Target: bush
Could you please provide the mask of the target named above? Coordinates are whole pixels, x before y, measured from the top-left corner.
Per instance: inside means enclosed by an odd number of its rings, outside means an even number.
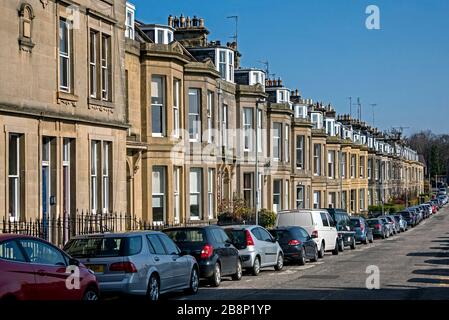
[[[218,219],[219,223],[223,224],[234,223],[246,223],[252,220],[253,213],[252,209],[247,206],[244,199],[238,198],[234,198],[232,201],[228,200],[223,200],[219,205],[219,210]]]
[[[267,209],[261,209],[259,212],[259,225],[260,225],[265,228],[269,228],[274,227],[276,220],[276,215],[274,212]]]

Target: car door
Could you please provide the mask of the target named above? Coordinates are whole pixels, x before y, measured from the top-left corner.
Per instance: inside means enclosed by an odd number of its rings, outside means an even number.
[[[321,222],[322,220],[322,227],[320,231],[319,229],[319,234],[320,232],[324,235],[322,236],[325,242],[325,250],[327,251],[331,249],[330,234],[330,226],[328,218],[326,213],[324,212],[320,212]]]
[[[221,233],[221,228],[212,228],[211,230],[211,234],[214,239],[214,250],[219,257],[221,262],[221,271],[223,275],[228,274],[232,271],[233,267],[232,263],[232,259],[229,255],[229,252],[228,247],[226,247],[225,239],[223,237]]]
[[[273,242],[274,240],[270,233],[262,227],[257,227],[258,230],[265,247],[265,255],[267,264],[271,265],[276,263],[277,257],[278,247],[277,242]]]
[[[235,246],[233,245],[231,240],[227,234],[224,230],[220,228],[219,231],[221,235],[221,237],[226,249],[226,256],[227,254],[229,263],[230,271],[233,275],[236,271],[237,265],[237,261],[239,258],[239,252]]]
[[[187,268],[191,267],[188,265],[187,258],[180,255],[180,250],[176,245],[168,236],[164,234],[158,235],[165,248],[167,254],[171,260],[169,264],[171,271],[173,274],[173,283],[174,287],[179,288],[184,288],[189,284],[190,280],[190,270]]]
[[[11,293],[15,294],[17,299],[22,300],[33,300],[37,299],[38,293],[36,286],[35,275],[33,266],[26,261],[25,255],[20,246],[16,240],[9,240],[4,242],[0,243],[0,300],[4,294],[5,295]]]
[[[69,290],[66,285],[66,280],[70,274],[66,273],[67,262],[62,252],[57,248],[49,244],[39,240],[31,239],[20,239],[19,242],[26,254],[34,270],[37,288],[39,293],[37,297],[38,300],[70,300],[78,297],[78,293],[76,289]]]
[[[326,214],[328,221],[328,235],[327,235],[330,246],[329,250],[331,250],[335,248],[336,243],[338,234],[336,228],[336,223],[329,214],[329,213],[326,212]]]
[[[261,266],[267,265],[268,261],[266,255],[266,244],[263,240],[262,235],[258,227],[255,227],[250,230],[251,234],[252,233],[255,244],[255,248],[258,252],[260,256],[260,260]]]
[[[150,251],[152,254],[152,261],[156,268],[159,274],[160,280],[160,290],[163,291],[173,288],[175,282],[174,278],[174,274],[171,269],[171,258],[166,253],[165,248],[157,234],[148,234],[147,236],[150,246]]]
[[[301,237],[301,241],[304,245],[304,247],[306,254],[307,257],[313,257],[315,253],[315,243],[309,235],[306,230],[302,229],[298,229],[299,236]]]

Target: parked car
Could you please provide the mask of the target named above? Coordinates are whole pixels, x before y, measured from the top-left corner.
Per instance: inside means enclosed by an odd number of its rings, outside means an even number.
[[[298,263],[300,265],[305,265],[307,258],[312,262],[316,262],[318,259],[318,247],[311,235],[310,236],[304,228],[296,226],[292,226],[288,227],[280,227],[270,230],[270,232],[280,245],[284,253],[284,256],[286,260]]]
[[[163,230],[179,247],[183,253],[192,255],[197,261],[199,265],[200,277],[206,279],[214,286],[219,287],[223,276],[231,276],[233,280],[239,281],[242,277],[242,262],[240,258],[238,249],[234,246],[226,233],[221,227],[211,225],[209,226],[188,227],[170,228]]]
[[[355,232],[351,229],[351,225],[350,218],[348,214],[345,210],[341,209],[328,208],[326,209],[334,221],[335,221],[339,239],[339,251],[343,251],[345,247],[349,247],[352,249],[356,249],[356,236]]]
[[[198,265],[194,257],[182,253],[173,241],[162,232],[148,231],[113,233],[86,235],[74,237],[64,247],[67,252],[82,262],[93,271],[97,277],[101,293],[113,293],[145,296],[150,300],[158,300],[161,294],[182,289],[194,295],[198,291],[199,277],[199,270]]]
[[[387,217],[389,221],[393,222],[394,229],[394,233],[396,234],[401,232],[401,230],[399,222],[395,219],[394,215],[390,214],[385,216]]]
[[[409,225],[411,228],[415,227],[416,223],[416,216],[410,211],[402,211],[398,214],[401,215],[406,222],[408,227]]]
[[[338,247],[338,235],[335,223],[329,214],[326,210],[312,209],[314,210],[296,209],[298,210],[282,211],[277,214],[276,221],[276,227],[299,226],[303,228],[312,236],[318,247],[318,254],[319,258],[323,258],[326,251],[331,251],[333,255],[338,255],[339,252]]]
[[[405,209],[408,210],[412,212],[416,217],[416,221],[415,226],[419,224],[422,220],[422,214],[421,210],[420,210],[416,207],[413,207]]]
[[[240,225],[236,226],[228,226],[224,227],[225,232],[231,240],[232,243],[239,251],[240,258],[244,269],[249,270],[256,276],[259,274],[261,268],[268,267],[274,267],[276,271],[282,270],[284,262],[284,253],[276,239],[263,227],[255,225]]]
[[[99,294],[98,284],[95,275],[81,263],[50,243],[35,237],[19,235],[0,234],[0,300],[98,300]],[[69,267],[78,267],[80,278],[80,290],[71,290],[66,285],[66,281],[71,273]]]
[[[387,228],[386,238],[390,238],[389,237],[394,235],[394,225],[387,217],[383,216],[379,217],[383,223],[384,223]]]
[[[441,188],[439,188],[438,191],[438,195],[447,195],[447,189],[443,187]]]
[[[397,233],[398,232],[397,229],[399,227],[397,227],[395,219],[390,217],[389,215],[385,215],[380,217],[382,219],[384,219],[389,223],[390,227],[390,232],[389,236],[391,236]]]
[[[388,223],[379,218],[371,218],[373,219],[368,219],[367,222],[368,226],[372,229],[373,236],[377,236],[383,239],[387,238],[389,233],[389,228]]]
[[[355,240],[365,244],[372,243],[374,239],[373,231],[372,230],[367,223],[367,221],[362,217],[359,216],[355,217],[355,216],[350,218],[350,220],[351,226],[353,231],[355,231]]]
[[[398,224],[401,232],[404,232],[408,230],[408,226],[407,222],[402,215],[398,214],[396,214],[392,216]]]

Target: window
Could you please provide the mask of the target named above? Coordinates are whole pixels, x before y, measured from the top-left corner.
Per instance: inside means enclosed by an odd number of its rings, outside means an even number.
[[[228,105],[224,104],[223,103],[222,116],[222,129],[221,127],[222,133],[222,146],[227,146],[228,142]]]
[[[327,227],[331,226],[329,224],[328,218],[326,214],[327,213],[321,212],[320,211],[320,215],[322,220],[323,226]]]
[[[59,23],[59,90],[70,93],[71,92],[72,66],[72,28],[71,24],[68,20],[64,18],[60,18]]]
[[[56,194],[56,142],[55,138],[47,137],[42,137],[42,168],[41,166],[42,173],[42,214],[45,219],[50,218],[50,211],[52,203],[52,199]]]
[[[40,241],[35,240],[23,239],[18,240],[25,251],[30,261],[30,263],[35,264],[47,265],[56,266],[66,266],[67,262],[65,259],[63,254],[57,249],[50,245]]]
[[[90,33],[90,60],[89,64],[90,80],[90,96],[93,98],[97,98],[97,66],[98,44],[98,32],[91,30]]]
[[[253,208],[253,177],[254,177],[253,173],[244,173],[243,176],[243,197],[245,201],[246,206],[252,208]]]
[[[112,170],[111,172],[112,156],[112,142],[103,142],[102,163],[102,207],[103,213],[109,213],[111,208],[111,198],[110,198],[112,186],[111,183],[111,176]]]
[[[299,184],[296,188],[296,208],[299,209],[304,209],[304,186],[300,185]]]
[[[111,65],[110,67],[111,59],[111,37],[108,35],[102,34],[101,60],[101,68],[102,90],[102,100],[106,101],[110,101],[111,87],[110,88],[111,76]]]
[[[208,215],[209,219],[214,219],[215,215],[215,205],[214,196],[215,174],[215,170],[210,168],[208,170]]]
[[[221,78],[226,80],[226,51],[224,50],[220,50],[219,53],[219,71]]]
[[[228,66],[229,70],[228,75],[228,81],[233,82],[234,80],[234,55],[232,51],[228,51]]]
[[[284,158],[285,162],[289,162],[290,150],[290,127],[289,125],[285,125],[284,145]]]
[[[152,76],[151,91],[151,103],[152,131],[152,135],[156,137],[163,137],[165,134],[165,98],[165,78],[162,76]]]
[[[113,184],[112,173],[112,142],[93,140],[91,142],[90,166],[91,208],[93,214],[101,212],[108,213],[112,211],[112,188]]]
[[[202,168],[191,168],[190,171],[190,217],[192,220],[196,220],[200,219],[202,206],[201,207],[202,199],[201,195],[202,175]]]
[[[362,156],[360,158],[360,167],[359,165],[360,171],[360,178],[364,178],[365,176],[365,158],[366,157]]]
[[[286,180],[285,183],[284,200],[284,206],[283,208],[287,210],[290,209],[290,193],[289,195],[290,185],[289,180]]]
[[[336,208],[336,193],[334,192],[329,192],[328,195],[328,207],[331,208]]]
[[[263,143],[262,138],[262,110],[257,110],[258,118],[257,128],[257,132],[258,138],[257,136],[258,142],[258,152],[262,152],[263,148],[262,150]]]
[[[218,70],[222,79],[231,82],[235,81],[234,80],[234,53],[232,50],[222,49],[217,49],[218,55],[217,64],[215,65],[218,65]]]
[[[181,81],[177,79],[174,79],[173,84],[173,121],[174,137],[179,138],[180,136],[181,122],[180,118],[181,94]]]
[[[297,135],[296,138],[296,168],[302,170],[304,169],[304,143],[305,137],[302,135]]]
[[[335,151],[328,151],[328,177],[332,179],[336,178],[335,177]]]
[[[356,207],[355,209],[356,203],[356,190],[351,190],[350,193],[350,209],[352,213],[355,213]]]
[[[89,35],[89,69],[90,91],[90,97],[96,99],[100,99],[108,102],[112,101],[112,57],[111,36],[91,29]]]
[[[244,139],[244,151],[251,151],[252,149],[252,145],[253,115],[253,109],[251,108],[243,108],[243,119]]]
[[[189,89],[189,134],[190,140],[196,142],[200,141],[200,130],[201,126],[200,117],[200,109],[201,111],[200,104],[201,104],[200,95],[201,93],[199,89]]]
[[[129,3],[127,1],[126,6],[126,17],[125,28],[126,26],[125,35],[126,37],[131,39],[134,40],[134,34],[135,30],[134,29],[135,11],[135,7]]]
[[[2,243],[0,243],[0,259],[15,261],[24,262],[26,261],[25,258],[22,253],[21,250],[17,244],[16,241],[12,240],[10,241],[6,241]]]
[[[159,236],[155,234],[150,234],[146,236],[150,244],[150,252],[154,254],[160,255],[164,255],[167,253],[166,252],[162,243]]]
[[[153,222],[165,222],[165,215],[166,201],[165,197],[166,191],[166,172],[165,167],[157,166],[153,166],[152,177],[152,206]]]
[[[314,191],[313,196],[313,208],[316,209],[320,208],[321,200],[321,192],[319,191]]]
[[[162,243],[165,248],[167,254],[170,255],[178,255],[180,252],[179,248],[177,246],[167,235],[163,234],[159,234],[158,236]]]
[[[281,208],[281,194],[282,184],[282,180],[276,179],[273,182],[273,210],[274,212],[278,212]]]
[[[72,163],[72,156],[74,159],[75,153],[75,144],[74,139],[64,138],[63,141],[62,159],[63,161],[63,184],[62,186],[63,190],[62,195],[63,193],[63,210],[64,216],[69,215],[74,207],[74,198],[72,198],[72,194],[75,195],[75,186],[76,176],[74,175],[75,171],[74,163]]]
[[[277,122],[273,123],[273,160],[276,161],[280,161],[281,153],[281,142],[282,124],[280,123],[275,123]]]
[[[208,91],[207,96],[207,131],[208,143],[212,143],[214,142],[213,129],[213,113],[214,107],[213,109],[214,103],[214,94],[212,91]]]
[[[355,155],[351,155],[350,170],[351,177],[352,179],[356,177],[356,157]]]
[[[23,160],[21,154],[22,145],[21,140],[21,135],[17,134],[9,134],[8,149],[8,182],[9,186],[8,189],[9,211],[9,220],[16,221],[20,218],[22,210],[22,190],[21,186],[23,183]]]
[[[314,166],[313,171],[314,169],[314,175],[319,176],[321,175],[321,144],[314,144],[314,151],[313,155],[314,161]]]
[[[179,223],[181,214],[180,215],[181,205],[181,200],[180,196],[181,188],[181,167],[174,167],[173,185],[174,193],[174,219],[176,223]]]
[[[343,191],[341,194],[341,208],[345,210],[347,210],[347,191]]]
[[[368,159],[368,166],[367,171],[368,179],[371,180],[372,178],[372,167],[373,163],[372,159]]]
[[[360,202],[360,208],[359,208],[361,211],[365,209],[365,191],[364,189],[360,189],[359,194],[360,200],[359,198]]]

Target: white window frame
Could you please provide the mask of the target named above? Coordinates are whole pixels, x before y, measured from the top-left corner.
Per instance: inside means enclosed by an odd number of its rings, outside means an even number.
[[[175,166],[174,169],[174,173],[173,177],[174,181],[173,180],[174,201],[174,219],[175,223],[180,223],[181,211],[181,199],[180,195],[181,189],[181,167]]]
[[[215,187],[215,169],[209,167],[208,172],[208,215],[209,219],[214,219],[215,215],[215,203],[214,199]]]
[[[207,94],[207,141],[208,143],[212,143],[214,142],[213,129],[213,115],[214,109],[213,111],[214,101],[214,94],[212,91],[208,91]]]
[[[91,149],[90,147],[91,152],[90,163],[90,178],[91,198],[90,200],[91,204],[91,208],[92,214],[98,213],[98,157],[97,159],[98,153],[98,146],[102,144],[97,140],[91,140]]]
[[[249,193],[250,197],[249,198],[249,203],[245,204],[249,207],[252,208],[254,199],[253,198],[253,191],[254,183],[253,185],[254,177],[254,173],[250,172],[244,172],[243,175],[243,196],[245,199],[245,194],[248,193]],[[249,176],[250,185],[248,186],[245,184],[246,180],[246,176]]]
[[[328,178],[333,179],[335,178],[335,164],[336,152],[333,150],[329,150],[328,153]]]
[[[277,212],[281,210],[282,204],[282,180],[280,179],[274,179],[273,182],[273,211],[277,213]],[[276,190],[276,184],[278,184],[279,188],[278,192],[274,191]],[[278,199],[278,203],[275,203],[275,199]]]
[[[304,154],[305,136],[303,135],[296,135],[296,169],[300,170],[304,170],[304,158],[305,160]]]
[[[284,137],[284,160],[287,164],[290,160],[290,127],[287,123],[284,128],[285,128]]]
[[[71,25],[68,19],[60,17],[59,22],[59,43],[58,47],[59,51],[59,66],[60,70],[59,75],[59,90],[65,92],[70,93],[71,89],[71,75],[72,71],[71,62],[71,54],[72,50],[71,41]],[[67,79],[63,79],[67,82],[67,85],[63,85],[63,80],[61,74],[63,64],[65,64],[67,69]],[[67,45],[67,52],[64,52],[61,47],[62,38],[66,36],[68,38],[66,39]],[[62,26],[64,26],[64,30],[62,30]]]
[[[313,207],[314,209],[318,209],[320,208],[321,198],[321,191],[314,191],[313,194]]]
[[[189,141],[192,142],[198,142],[200,141],[201,133],[201,90],[197,88],[189,88],[189,121],[188,119],[189,127]],[[192,95],[197,95],[198,107],[197,105],[198,109],[197,112],[192,112],[192,107],[190,101],[190,96],[194,96]],[[191,120],[190,122],[191,117],[194,118],[193,124],[193,128],[191,128]]]
[[[158,224],[164,223],[166,219],[167,208],[166,207],[166,185],[167,171],[165,166],[153,166],[152,169],[152,209],[156,208],[155,207],[155,199],[159,199],[162,209],[162,220],[156,220],[154,216],[154,211],[151,212],[153,220],[153,223]],[[159,173],[159,192],[155,192],[155,184],[154,177],[155,173]]]
[[[65,191],[65,197],[63,200],[62,206],[63,210],[63,214],[69,214],[71,210],[70,203],[71,205],[71,179],[70,175],[71,167],[71,160],[70,162],[71,154],[71,145],[72,141],[68,138],[63,138],[62,158],[63,172],[63,193],[62,191],[63,197]]]
[[[173,81],[173,124],[174,130],[173,135],[176,139],[180,137],[181,128],[180,123],[181,123],[180,118],[180,111],[181,101],[180,103],[181,95],[181,80],[175,78]]]
[[[262,110],[257,109],[258,117],[257,131],[258,139],[258,152],[263,152],[263,148],[262,133],[262,125],[263,127],[262,118]]]
[[[192,212],[189,210],[190,215],[190,220],[199,220],[201,219],[202,207],[202,169],[200,168],[190,168],[189,181],[190,186],[189,189],[190,198],[189,199],[189,205],[191,206],[192,201],[192,197],[196,197],[197,198],[199,210],[198,211],[198,216],[192,216]],[[192,190],[191,185],[192,187],[192,178],[196,173],[196,178],[198,179],[197,184],[198,190]]]
[[[21,172],[20,163],[20,134],[11,133],[9,134],[8,149],[11,153],[11,139],[15,140],[16,147],[15,164],[16,172],[14,173],[11,172],[11,162],[8,163],[8,181],[9,185],[8,194],[8,199],[14,198],[14,212],[9,212],[9,221],[18,221],[20,217],[21,209],[21,203],[20,198],[21,200],[20,183],[21,177],[20,170]],[[9,192],[11,189],[11,185],[13,185],[13,190],[14,194],[12,198]],[[9,153],[8,160],[11,156]],[[11,208],[11,205],[8,206]]]
[[[222,109],[222,126],[221,130],[222,132],[222,146],[225,146],[225,148],[228,144],[228,115],[229,117],[228,110],[228,106],[227,104],[223,104]]]
[[[164,76],[160,75],[152,75],[151,80],[151,113],[152,137],[164,137],[166,132],[166,107],[165,109],[166,101],[165,97],[166,89],[166,80]],[[160,121],[161,127],[161,132],[154,132],[155,129],[153,125],[154,121],[153,116],[153,108],[159,108],[161,117]],[[153,92],[153,87],[153,83],[158,83],[158,88],[161,92]],[[158,101],[153,101],[153,99],[158,99]],[[161,94],[161,96],[158,95]]]
[[[317,143],[316,142],[313,146],[313,157],[314,161],[313,166],[313,172],[315,176],[320,176],[322,171],[321,168],[321,154],[322,148],[321,144]],[[318,154],[317,152],[318,150]]]
[[[303,209],[305,208],[304,204],[305,200],[305,189],[304,185],[297,185],[296,188],[296,209]],[[302,195],[302,197],[298,196],[301,195]]]
[[[102,144],[102,182],[102,213],[110,213],[110,186],[111,188],[110,181],[110,158],[109,158],[112,152],[111,147],[112,149],[112,143],[108,141],[103,141]]]
[[[253,147],[252,139],[253,125],[253,108],[248,107],[244,107],[242,111],[243,115],[243,119],[244,141],[244,152],[248,152],[252,151]]]
[[[356,166],[356,155],[352,154],[350,158],[350,175],[351,179],[353,179],[355,178],[357,173]]]
[[[290,192],[289,194],[290,188],[290,182],[287,178],[287,180],[285,180],[284,200],[284,205],[283,209],[285,210],[289,210],[290,208]]]
[[[102,84],[101,97],[103,101],[110,101],[110,95],[109,76],[111,67],[109,63],[110,59],[109,54],[113,52],[111,52],[109,46],[112,39],[110,35],[105,34],[101,34],[101,74]]]
[[[97,87],[98,81],[97,76],[97,67],[98,45],[98,36],[99,32],[96,31],[91,29],[89,33],[90,41],[89,64],[90,70],[89,68],[90,93],[90,97],[95,98],[97,98]]]
[[[135,7],[134,7],[130,4],[127,1],[126,6],[126,13],[125,28],[126,26],[125,35],[126,37],[131,39],[134,40],[135,38],[134,34],[135,34],[134,24],[135,20]],[[128,18],[131,16],[131,19]]]
[[[279,162],[281,160],[282,150],[282,123],[278,122],[274,122],[273,125],[273,149],[272,147],[273,153],[273,161]]]

